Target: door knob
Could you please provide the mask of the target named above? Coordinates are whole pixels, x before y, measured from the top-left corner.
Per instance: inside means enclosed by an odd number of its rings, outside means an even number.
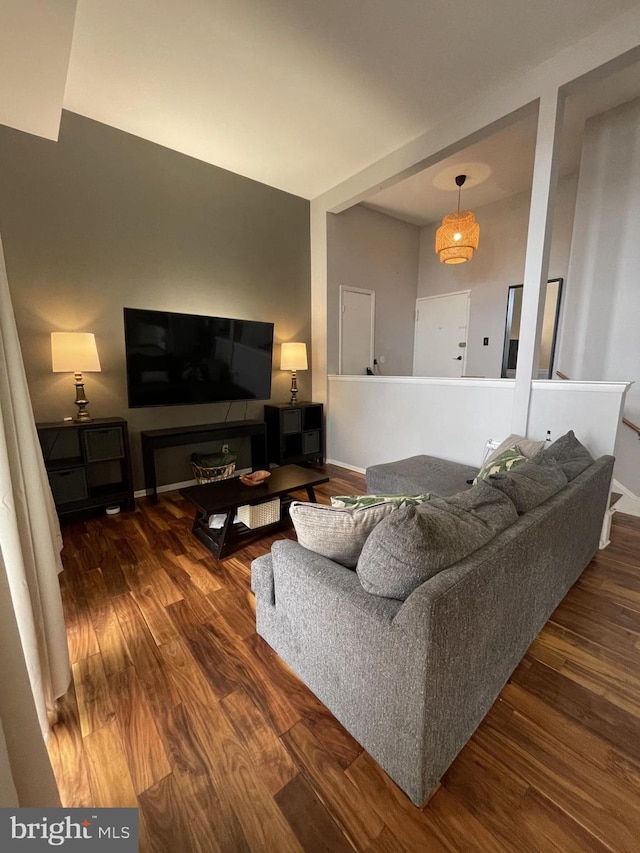
[[[456,357],[453,357],[453,360],[462,360],[462,355],[460,355]]]

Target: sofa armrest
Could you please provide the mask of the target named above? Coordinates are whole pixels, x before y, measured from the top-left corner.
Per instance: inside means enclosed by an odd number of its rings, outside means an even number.
[[[271,605],[275,605],[275,598],[272,557],[270,553],[254,559],[251,565],[251,588],[257,598]]]
[[[383,622],[391,623],[403,602],[369,594],[363,588],[354,570],[347,568],[303,547],[297,542],[290,540],[279,540],[273,544],[271,554],[273,571],[274,597],[276,609],[280,600],[303,595],[306,602],[315,599],[318,607],[330,607],[334,612],[344,608],[354,610]]]

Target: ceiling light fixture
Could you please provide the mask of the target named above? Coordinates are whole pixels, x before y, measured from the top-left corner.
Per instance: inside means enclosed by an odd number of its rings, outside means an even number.
[[[458,175],[455,179],[458,190],[458,204],[457,211],[444,216],[442,223],[436,232],[435,250],[443,264],[458,264],[466,262],[472,258],[474,250],[478,248],[479,240],[479,226],[472,211],[460,210],[460,191],[466,180],[467,175]]]

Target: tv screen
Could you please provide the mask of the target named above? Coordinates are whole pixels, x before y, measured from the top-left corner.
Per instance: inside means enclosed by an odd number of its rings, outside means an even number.
[[[269,400],[271,393],[273,323],[148,310],[124,308],[126,362],[129,408],[249,400]]]

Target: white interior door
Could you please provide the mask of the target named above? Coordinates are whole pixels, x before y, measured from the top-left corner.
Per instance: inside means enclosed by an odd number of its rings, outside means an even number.
[[[373,369],[374,347],[375,305],[375,293],[372,291],[340,286],[340,328],[339,373],[347,375],[361,375],[366,373],[367,368]]]
[[[420,298],[416,302],[416,313],[413,375],[445,377],[459,377],[463,375],[465,367],[470,291]]]

